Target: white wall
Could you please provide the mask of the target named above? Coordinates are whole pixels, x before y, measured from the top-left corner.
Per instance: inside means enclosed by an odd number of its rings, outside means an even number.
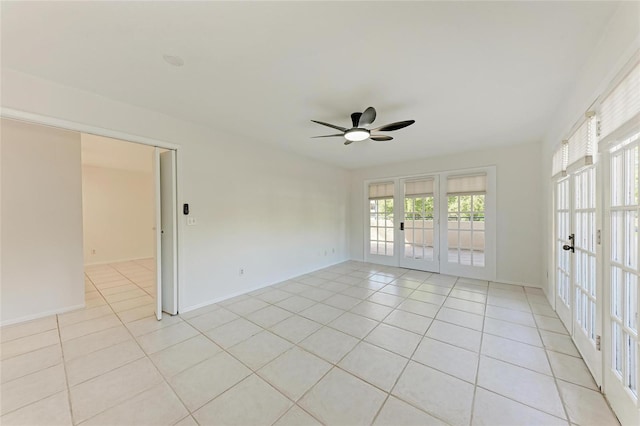
[[[1,196],[2,258],[1,293],[1,323],[6,324],[84,306],[84,288],[82,254],[82,218],[80,144],[80,135],[75,132],[68,132],[41,126],[35,126],[3,119],[1,123]]]
[[[497,217],[497,267],[496,276],[498,281],[540,286],[539,271],[542,260],[540,252],[541,236],[539,231],[541,223],[540,213],[541,191],[539,176],[540,144],[522,144],[489,150],[461,153],[448,156],[436,157],[357,170],[352,173],[351,187],[350,250],[351,259],[364,259],[364,180],[415,175],[436,172],[496,165]]]
[[[86,92],[62,86],[12,70],[2,69],[2,107],[98,127],[105,129],[178,144],[179,204],[187,202],[191,205],[191,216],[197,219],[197,226],[186,226],[182,214],[179,219],[181,230],[179,245],[182,287],[179,304],[182,311],[348,259],[346,238],[349,174],[344,170],[270,148],[257,141],[249,141],[151,111],[114,101]],[[110,133],[106,136],[124,139],[121,134]],[[240,267],[245,268],[245,276],[239,277]]]
[[[126,260],[155,257],[155,210],[153,173],[149,172],[83,165],[82,172],[84,260],[85,264],[105,263]],[[152,161],[153,148],[149,147],[149,155],[148,162]]]
[[[553,289],[553,238],[551,233],[553,225],[552,199],[551,160],[554,151],[567,136],[571,128],[583,115],[596,99],[602,93],[635,51],[640,48],[640,2],[621,2],[602,37],[585,64],[580,74],[576,77],[574,87],[567,94],[564,102],[558,107],[554,122],[549,123],[549,130],[543,142],[540,175],[542,183],[542,195],[543,217],[541,233],[545,237],[541,239],[543,258],[541,273],[541,281],[547,295],[552,301]]]

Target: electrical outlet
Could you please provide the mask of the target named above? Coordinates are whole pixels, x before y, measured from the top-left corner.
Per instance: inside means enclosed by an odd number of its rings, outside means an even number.
[[[96,253],[96,249],[92,249],[91,252],[92,255],[95,255]]]
[[[187,225],[191,226],[195,226],[197,223],[196,218],[192,217],[187,217]]]
[[[240,268],[239,271],[239,275],[242,276],[244,275],[244,268]]]

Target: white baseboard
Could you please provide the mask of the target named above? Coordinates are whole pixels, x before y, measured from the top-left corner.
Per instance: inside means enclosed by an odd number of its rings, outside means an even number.
[[[525,283],[516,281],[504,280],[497,279],[495,280],[486,280],[502,284],[507,284],[517,286],[521,286],[537,288],[543,288],[542,286],[530,283]],[[362,262],[366,262],[366,260],[352,258],[349,260],[352,260]],[[475,279],[472,277],[467,277],[470,278]],[[481,279],[484,280],[484,278]]]
[[[133,261],[152,259],[155,257],[153,256],[150,257],[134,258],[119,259],[104,261],[85,263],[84,262],[84,266],[92,266],[103,265],[113,263],[115,263]]]
[[[492,281],[500,284],[504,284],[517,286],[521,286],[534,288],[538,288],[542,289],[542,287],[541,286],[529,283],[524,283],[515,281],[501,280],[494,280],[496,281]]]
[[[85,308],[85,303],[75,305],[59,309],[43,312],[38,313],[4,321],[0,322],[0,326],[5,327],[3,326],[11,325],[42,318],[53,315],[61,314],[72,311]]]
[[[211,300],[187,307],[179,308],[179,313],[185,313],[213,304],[217,303],[245,294],[267,287],[289,280],[293,278],[311,273],[333,266],[343,263],[350,259],[346,259],[331,263],[327,265],[309,271],[303,274],[299,274],[291,276],[273,283],[262,284],[251,288],[216,298]]]

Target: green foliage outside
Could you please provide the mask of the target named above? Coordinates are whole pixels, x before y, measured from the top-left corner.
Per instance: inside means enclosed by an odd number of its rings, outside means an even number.
[[[463,196],[448,196],[448,214],[449,220],[457,220],[468,221],[472,220],[477,221],[484,221],[484,207],[485,195],[465,195]],[[405,220],[418,219],[424,219],[429,220],[433,218],[434,210],[434,201],[433,197],[422,197],[418,198],[405,198]],[[370,212],[373,219],[377,213],[379,220],[393,220],[393,199],[370,200]]]

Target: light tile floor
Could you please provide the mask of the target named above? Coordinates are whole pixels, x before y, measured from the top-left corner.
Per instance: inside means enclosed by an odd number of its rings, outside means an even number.
[[[427,425],[618,425],[561,324],[540,290],[350,261],[328,268],[158,322],[153,316],[153,271],[149,260],[87,268],[86,309],[3,328],[1,364],[2,425],[193,425],[197,424],[276,425]]]

